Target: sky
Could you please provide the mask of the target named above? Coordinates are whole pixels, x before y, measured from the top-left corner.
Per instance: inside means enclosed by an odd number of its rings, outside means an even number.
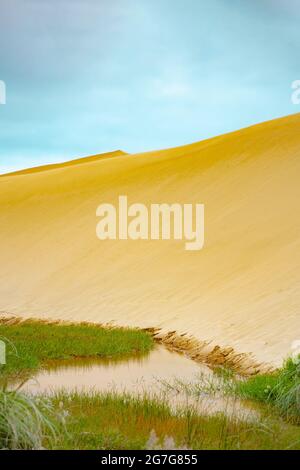
[[[300,112],[300,107],[291,102],[291,83],[300,78],[300,0],[13,0],[0,0],[0,80],[6,84],[6,104],[0,104],[0,173],[120,149],[132,153],[183,145],[281,116]]]

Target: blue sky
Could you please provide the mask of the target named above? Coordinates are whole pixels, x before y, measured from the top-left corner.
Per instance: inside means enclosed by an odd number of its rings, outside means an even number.
[[[291,83],[300,77],[299,62],[300,40],[300,0],[9,0],[1,0],[0,13],[0,79],[6,82],[7,104],[0,106],[0,172],[119,149],[131,152],[170,147],[192,142],[259,122],[300,111],[291,101]]]

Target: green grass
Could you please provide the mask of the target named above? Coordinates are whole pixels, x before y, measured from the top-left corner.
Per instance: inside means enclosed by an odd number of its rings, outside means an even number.
[[[0,449],[49,449],[116,450],[139,449],[216,449],[225,450],[300,449],[300,434],[299,427],[286,423],[271,416],[245,421],[220,413],[214,416],[198,415],[192,406],[175,409],[170,408],[165,395],[153,397],[148,396],[134,397],[127,394],[105,393],[69,393],[61,391],[54,396],[29,397],[21,393],[4,390],[0,394]]]
[[[45,446],[56,449],[106,449],[113,450],[166,448],[213,449],[300,449],[300,433],[298,427],[276,420],[271,417],[247,422],[220,414],[215,416],[198,416],[191,407],[173,412],[163,399],[145,397],[135,398],[126,394],[118,395],[113,393],[71,394],[61,392],[56,395],[53,403],[56,410],[65,409],[67,414],[66,423],[67,433],[64,433],[56,443],[45,441]],[[153,440],[153,434],[158,437]]]
[[[236,383],[236,392],[239,396],[250,399],[269,404],[275,408],[285,420],[296,424],[300,424],[300,363],[296,363],[289,358],[284,364],[282,368],[275,373],[270,375],[262,375],[251,378],[246,381],[240,381]]]
[[[254,377],[247,380],[239,380],[228,370],[218,369],[213,379],[203,377],[194,387],[177,382],[173,386],[193,396],[201,397],[203,393],[211,395],[218,393],[255,400],[270,406],[263,406],[261,416],[247,421],[221,413],[211,416],[197,414],[191,406],[174,411],[168,404],[173,402],[165,391],[161,396],[134,397],[126,394],[106,393],[73,393],[61,392],[52,397],[30,397],[16,391],[0,390],[0,448],[26,449],[31,448],[70,449],[106,449],[111,450],[167,448],[212,449],[300,449],[299,407],[300,381],[300,366],[288,359],[281,370],[271,375]],[[0,339],[7,338],[7,365],[0,369],[3,378],[11,378],[20,373],[31,373],[48,361],[76,357],[125,358],[130,355],[147,353],[153,347],[153,339],[148,333],[130,329],[108,329],[84,324],[78,325],[50,324],[33,321],[8,325],[0,324]],[[279,413],[284,417],[285,421],[280,418]]]
[[[36,400],[19,392],[3,390],[0,390],[0,449],[10,449],[14,450],[21,449],[41,449],[46,435],[48,441],[51,442],[62,428],[59,417],[60,415],[54,413],[54,408],[52,404],[49,400]]]
[[[69,359],[73,357],[90,357],[97,356],[109,358],[115,358],[124,357],[135,354],[143,354],[150,351],[154,343],[151,335],[146,332],[133,329],[109,329],[87,324],[70,325],[58,324],[48,324],[36,321],[24,321],[26,322],[7,325],[0,323],[0,338],[6,342],[7,348],[7,365],[0,367],[0,375],[10,377],[21,373],[32,372],[40,367],[46,361],[64,359]]]

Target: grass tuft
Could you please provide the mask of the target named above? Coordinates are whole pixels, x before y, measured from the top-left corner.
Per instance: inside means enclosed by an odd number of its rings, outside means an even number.
[[[24,449],[42,449],[45,436],[50,441],[56,437],[57,429],[54,424],[53,417],[53,408],[51,402],[47,400],[36,400],[24,394],[14,391],[0,390],[0,449],[9,449],[13,450]]]
[[[236,393],[242,397],[252,399],[272,405],[278,410],[282,417],[288,421],[296,424],[300,424],[300,363],[289,358],[285,362],[282,368],[272,375],[264,375],[254,377],[245,381],[240,381],[236,383]]]

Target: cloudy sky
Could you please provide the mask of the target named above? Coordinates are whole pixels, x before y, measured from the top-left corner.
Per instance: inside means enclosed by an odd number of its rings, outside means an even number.
[[[291,83],[300,77],[300,0],[14,0],[0,0],[0,79],[6,83],[7,103],[0,106],[0,172],[119,149],[131,152],[143,151],[185,144],[266,120],[300,111],[291,101]]]

